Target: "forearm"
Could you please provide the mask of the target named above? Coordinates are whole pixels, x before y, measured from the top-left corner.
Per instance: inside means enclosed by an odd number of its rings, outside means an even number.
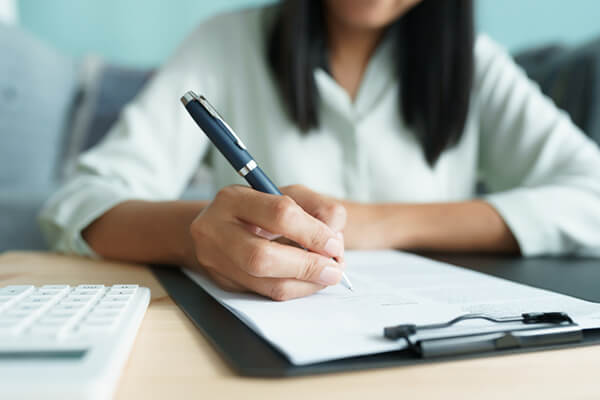
[[[421,204],[364,204],[345,202],[348,213],[348,221],[345,233],[347,248],[396,248],[408,250],[421,250],[463,252],[492,252],[515,253],[519,252],[518,244],[503,219],[493,207],[484,201],[475,200],[455,203]]]
[[[180,265],[189,265],[195,259],[193,255],[193,246],[189,233],[189,226],[193,220],[207,204],[207,202],[186,202],[182,201],[162,202],[129,201],[119,204],[105,213],[86,228],[83,232],[83,237],[91,248],[103,258],[143,263],[170,263]]]

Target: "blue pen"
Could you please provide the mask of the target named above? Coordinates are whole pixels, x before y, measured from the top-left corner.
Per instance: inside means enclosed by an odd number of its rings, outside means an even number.
[[[243,177],[253,189],[266,193],[278,195],[283,195],[276,186],[261,169],[253,158],[249,153],[245,145],[203,95],[198,96],[193,91],[188,91],[185,95],[181,97],[181,101],[191,116],[205,134],[229,162],[239,175]],[[344,284],[352,291],[352,285],[344,272],[343,277]]]

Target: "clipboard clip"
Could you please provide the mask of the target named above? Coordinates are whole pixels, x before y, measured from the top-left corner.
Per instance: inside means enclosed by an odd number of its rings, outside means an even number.
[[[477,353],[515,348],[535,347],[568,343],[579,342],[583,340],[583,333],[581,329],[572,319],[569,315],[563,312],[533,312],[509,317],[496,317],[485,314],[466,314],[442,323],[425,325],[405,324],[384,328],[384,337],[393,340],[405,339],[410,350],[417,355],[426,358]],[[452,334],[445,336],[414,340],[415,335],[428,330],[436,330],[451,327],[460,321],[482,319],[497,323],[522,322],[524,327],[510,330],[503,329],[476,333]]]

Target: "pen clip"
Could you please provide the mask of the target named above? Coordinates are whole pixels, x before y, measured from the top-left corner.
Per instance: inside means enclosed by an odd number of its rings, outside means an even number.
[[[203,95],[198,96],[192,92],[187,93],[191,93],[192,97],[198,101],[205,109],[209,114],[219,121],[228,129],[230,134],[234,137],[236,143],[242,150],[247,150],[245,145],[230,126],[227,124],[217,111]]]

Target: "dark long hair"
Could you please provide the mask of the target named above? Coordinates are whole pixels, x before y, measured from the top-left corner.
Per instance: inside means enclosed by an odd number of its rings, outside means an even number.
[[[399,110],[408,126],[412,127],[420,142],[427,162],[433,167],[443,151],[458,142],[462,134],[467,116],[474,69],[473,50],[474,37],[472,0],[423,0],[395,22],[399,25],[397,41],[397,67],[402,101]],[[319,126],[318,102],[319,96],[313,73],[314,69],[321,64],[323,47],[325,42],[324,7],[321,0],[284,0],[277,20],[269,37],[268,58],[290,117],[303,133]]]

